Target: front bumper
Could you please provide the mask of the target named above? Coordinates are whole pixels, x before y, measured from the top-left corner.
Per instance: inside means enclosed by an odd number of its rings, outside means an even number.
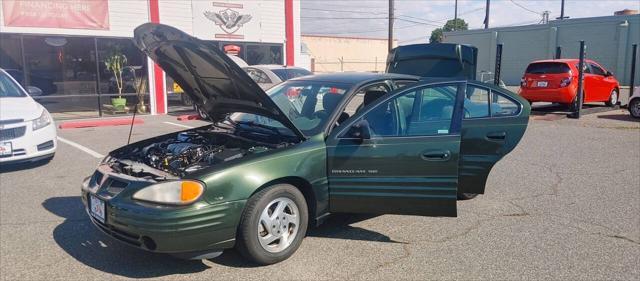
[[[0,163],[7,164],[11,163],[32,162],[52,157],[57,147],[56,132],[56,128],[53,122],[46,127],[33,131],[31,121],[4,125],[1,130],[11,130],[20,128],[24,128],[24,133],[16,137],[10,137],[4,140],[0,140],[1,143],[10,142],[12,147],[12,153],[9,155],[0,155]]]
[[[102,179],[101,184],[95,184],[94,176],[85,180],[82,190],[82,200],[86,210],[93,224],[103,232],[119,241],[135,247],[154,252],[177,254],[211,252],[233,247],[235,243],[235,236],[238,223],[246,200],[227,202],[221,204],[211,205],[202,200],[191,205],[182,207],[166,207],[147,204],[130,200],[130,195],[141,188],[137,182],[130,182],[125,190],[114,196],[110,196],[103,192],[109,179]],[[90,203],[91,194],[105,203],[106,215],[103,223],[91,215],[88,207]],[[114,175],[107,175],[108,178],[114,178]],[[133,189],[127,193],[126,189]]]

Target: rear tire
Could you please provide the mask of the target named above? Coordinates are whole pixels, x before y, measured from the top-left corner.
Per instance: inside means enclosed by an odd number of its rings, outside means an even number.
[[[297,250],[306,234],[308,219],[308,213],[307,204],[302,193],[296,187],[286,184],[279,184],[264,189],[250,197],[243,213],[238,229],[237,249],[246,258],[258,264],[265,265],[277,263],[288,258]]]
[[[460,200],[469,200],[474,198],[478,196],[478,194],[476,193],[457,193],[457,199]]]
[[[576,111],[578,107],[577,98],[578,96],[576,95],[573,100],[569,105],[569,110],[573,112],[575,112]],[[582,104],[584,107],[585,94],[583,91],[582,98]]]
[[[615,89],[614,88],[610,94],[609,100],[605,102],[606,105],[612,107],[616,106],[618,102],[619,96],[618,91]]]

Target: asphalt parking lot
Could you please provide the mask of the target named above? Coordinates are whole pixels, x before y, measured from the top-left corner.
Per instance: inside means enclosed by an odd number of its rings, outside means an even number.
[[[246,263],[233,249],[214,259],[199,261],[184,261],[165,255],[149,253],[119,243],[102,234],[90,223],[79,197],[81,180],[92,173],[101,156],[126,143],[129,128],[125,126],[59,130],[60,141],[56,157],[47,165],[25,169],[4,169],[0,175],[0,274],[3,280],[83,280],[139,278],[158,278],[170,280],[289,279],[509,279],[640,280],[640,123],[621,110],[588,115],[578,120],[560,118],[550,121],[533,118],[520,145],[494,168],[489,178],[486,194],[470,201],[458,202],[458,218],[436,218],[388,215],[381,216],[335,215],[319,228],[310,230],[300,249],[288,260],[271,266],[255,267]],[[204,124],[200,121],[181,122],[170,116],[155,117],[145,116],[145,123],[134,127],[132,141]]]

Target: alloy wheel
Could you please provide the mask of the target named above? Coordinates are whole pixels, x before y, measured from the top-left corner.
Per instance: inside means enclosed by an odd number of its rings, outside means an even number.
[[[300,225],[300,219],[298,207],[293,200],[285,197],[279,197],[270,202],[261,213],[258,224],[258,239],[264,250],[273,253],[278,253],[283,251],[289,247],[295,239],[298,233],[298,229]]]
[[[612,91],[609,102],[612,106],[615,106],[618,102],[618,92],[614,90],[615,91]]]
[[[637,99],[632,100],[630,104],[629,105],[629,110],[632,116],[638,118],[640,118],[640,99],[636,98]]]

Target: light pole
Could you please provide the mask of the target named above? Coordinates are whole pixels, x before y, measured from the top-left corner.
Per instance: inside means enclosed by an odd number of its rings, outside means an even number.
[[[390,52],[393,48],[393,34],[394,14],[394,0],[389,0],[389,4],[388,33],[388,49]]]

